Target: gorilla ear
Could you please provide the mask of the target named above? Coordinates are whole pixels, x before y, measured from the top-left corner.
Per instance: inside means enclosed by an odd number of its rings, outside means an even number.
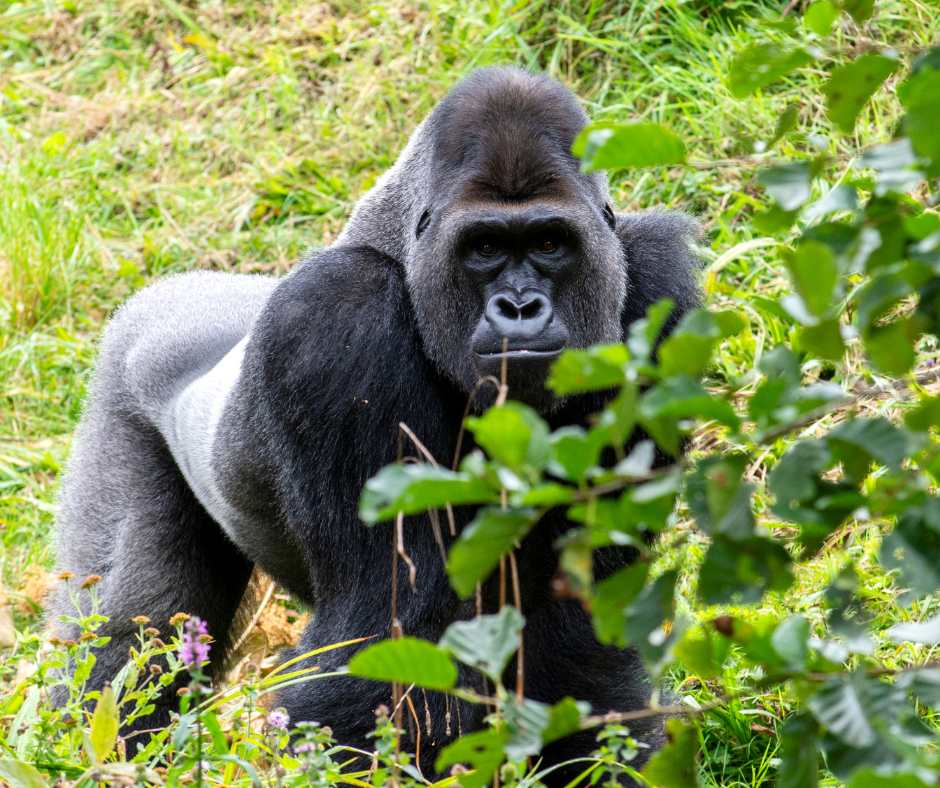
[[[605,220],[612,231],[616,232],[617,223],[613,208],[609,203],[605,205],[603,213]]]
[[[419,220],[416,230],[416,238],[420,238],[421,234],[426,230],[430,222],[431,215],[429,210],[425,210]]]

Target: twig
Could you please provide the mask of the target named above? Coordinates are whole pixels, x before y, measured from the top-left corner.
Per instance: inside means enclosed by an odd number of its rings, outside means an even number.
[[[603,715],[588,716],[582,719],[580,727],[584,729],[614,722],[625,722],[650,718],[660,716],[666,716],[682,714],[689,716],[698,716],[716,708],[723,707],[729,699],[722,699],[711,703],[696,707],[684,705],[666,706],[653,706],[649,708],[628,712],[619,713],[613,712]]]
[[[465,434],[465,422],[468,417],[476,395],[482,385],[489,382],[496,386],[498,392],[500,388],[500,382],[493,376],[485,376],[477,381],[468,398],[465,408],[458,435],[454,457],[451,470],[456,471],[458,467],[464,434]]]
[[[428,512],[434,537],[439,547],[443,563],[446,569],[448,563],[446,549],[444,544],[437,509],[429,509]]]
[[[524,681],[524,637],[523,630],[520,630],[517,663],[516,688],[516,697],[517,703],[521,705],[523,701]],[[514,596],[515,607],[520,614],[522,613],[521,604],[521,594],[519,576],[514,550],[510,550],[509,555]]]
[[[439,464],[431,453],[405,422],[399,422],[399,460],[401,453],[401,433],[403,432],[409,436],[418,449],[435,468],[440,468]],[[432,526],[435,530],[435,538],[437,538],[446,562],[446,553],[440,531],[439,525],[436,521],[436,514],[432,516]],[[456,528],[452,506],[447,502],[446,508],[451,536],[456,536]],[[452,470],[456,470],[456,466]]]
[[[505,403],[508,397],[508,385],[507,381],[508,375],[508,338],[504,338],[502,348],[501,377],[499,390],[495,406],[502,407]]]
[[[414,720],[417,732],[415,762],[415,766],[423,780],[424,776],[421,770],[420,763],[421,728],[413,702],[408,693],[405,693],[404,699],[406,699],[413,718]],[[414,684],[412,684],[413,689]]]
[[[404,512],[400,511],[396,518],[396,535],[397,533],[396,546],[397,554],[401,556],[408,566],[409,570],[409,581],[413,592],[416,591],[415,581],[416,577],[416,567],[405,551],[403,527],[404,523]]]
[[[434,457],[427,448],[406,423],[402,422],[399,422],[399,429],[408,435],[416,447],[430,464],[436,468],[440,466]]]

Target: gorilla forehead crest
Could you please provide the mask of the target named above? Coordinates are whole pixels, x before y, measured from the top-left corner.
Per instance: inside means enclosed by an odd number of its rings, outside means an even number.
[[[515,203],[552,195],[562,177],[578,177],[578,166],[570,151],[574,139],[587,122],[587,116],[569,91],[556,82],[513,69],[476,72],[454,89],[440,104],[433,114],[433,168],[446,183],[455,183],[467,198],[493,198]]]

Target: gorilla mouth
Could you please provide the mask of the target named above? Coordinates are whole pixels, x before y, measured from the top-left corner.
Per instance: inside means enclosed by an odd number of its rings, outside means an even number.
[[[492,360],[505,358],[509,360],[544,360],[551,358],[558,357],[564,349],[562,346],[556,349],[544,350],[537,350],[521,349],[488,353],[475,353],[479,358],[485,360]]]

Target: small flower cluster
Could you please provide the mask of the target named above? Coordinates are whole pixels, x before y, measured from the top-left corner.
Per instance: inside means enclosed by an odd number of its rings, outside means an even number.
[[[270,712],[267,717],[267,723],[270,728],[286,731],[289,723],[289,716],[284,708],[279,708]]]
[[[195,616],[186,621],[181,641],[180,658],[188,668],[197,668],[209,661],[210,641],[206,622]]]

